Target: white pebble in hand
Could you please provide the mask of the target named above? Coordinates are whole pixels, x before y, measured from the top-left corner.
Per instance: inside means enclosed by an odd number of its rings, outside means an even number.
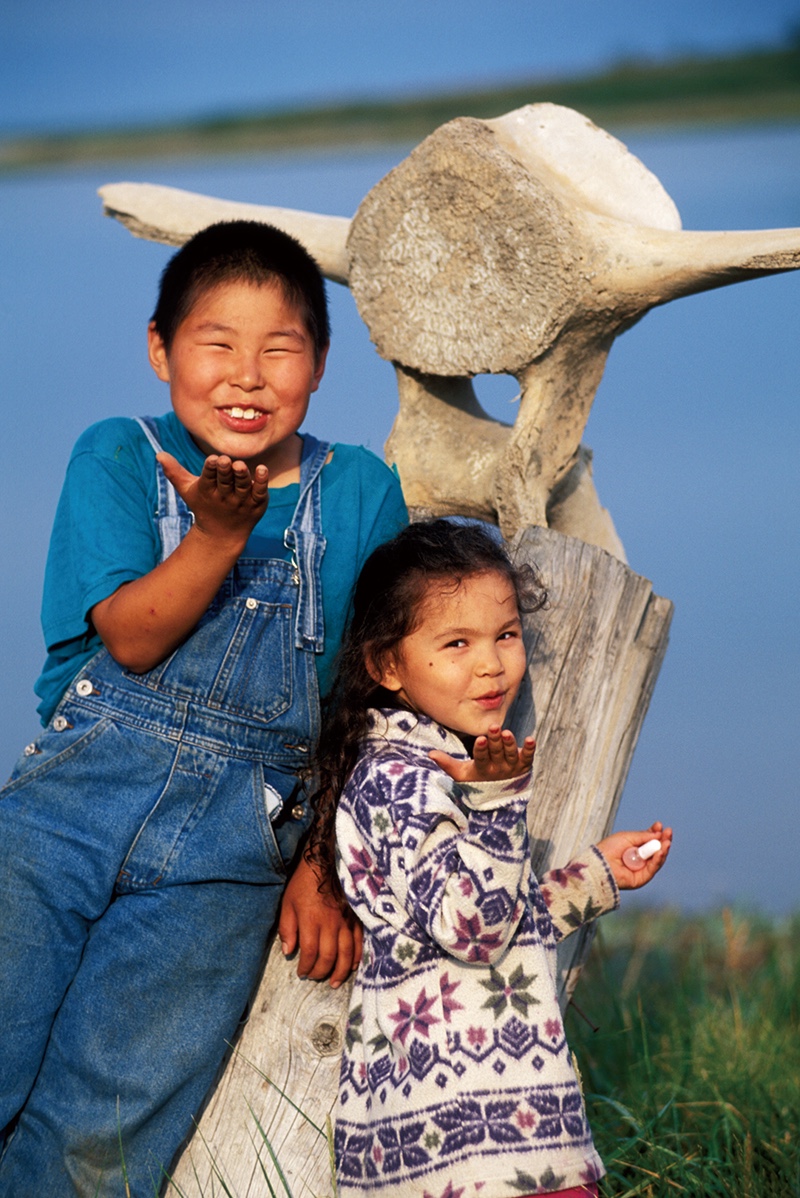
[[[652,839],[641,846],[632,846],[625,851],[622,856],[623,863],[630,869],[634,871],[643,868],[647,860],[658,852],[661,848],[661,841],[657,839]]]

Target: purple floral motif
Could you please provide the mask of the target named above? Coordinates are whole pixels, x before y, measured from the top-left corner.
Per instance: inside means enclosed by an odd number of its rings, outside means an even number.
[[[424,987],[417,997],[412,1008],[411,1004],[403,999],[399,999],[397,1012],[390,1013],[390,1017],[397,1025],[393,1039],[399,1039],[404,1047],[408,1036],[412,1031],[427,1038],[429,1034],[429,1028],[435,1023],[440,1022],[439,1018],[429,1013],[436,1002],[435,997],[428,998]]]
[[[576,1088],[571,1088],[561,1099],[556,1092],[547,1089],[531,1091],[528,1096],[529,1105],[540,1115],[540,1121],[536,1131],[536,1137],[540,1139],[549,1139],[560,1136],[563,1132],[577,1138],[582,1138],[587,1134],[580,1095]]]
[[[483,931],[483,925],[480,917],[477,913],[468,919],[459,911],[457,914],[458,926],[454,931],[456,937],[451,946],[451,952],[464,956],[466,960],[488,962],[492,951],[500,947],[502,943],[502,937],[500,933],[491,933]]]
[[[341,1124],[337,1123],[334,1134],[334,1148],[337,1165],[337,1172],[346,1177],[360,1179],[363,1175],[365,1155],[371,1146],[372,1136],[358,1133],[348,1136]]]
[[[441,1148],[443,1154],[459,1151],[479,1145],[485,1139],[486,1131],[481,1104],[474,1099],[462,1098],[433,1114],[433,1121],[446,1135]]]
[[[497,1143],[513,1143],[520,1142],[524,1139],[519,1130],[515,1125],[512,1117],[515,1113],[517,1105],[516,1099],[489,1101],[485,1107],[485,1117],[490,1138]]]
[[[355,846],[349,845],[350,859],[347,867],[356,886],[365,885],[374,900],[384,883],[384,878],[377,871],[375,864],[366,849],[359,849]]]
[[[517,1106],[516,1100],[487,1101],[484,1108],[477,1100],[464,1098],[437,1112],[433,1117],[435,1123],[447,1133],[441,1148],[442,1154],[464,1150],[482,1143],[487,1135],[493,1143],[505,1144],[523,1141],[523,1136],[512,1120]]]
[[[566,867],[552,870],[546,875],[553,883],[565,888],[569,885],[573,878],[583,882],[583,874],[587,867],[586,865],[578,862],[572,862]]]
[[[427,1190],[423,1191],[423,1198],[461,1198],[466,1187],[462,1187],[454,1188],[452,1181],[448,1181],[447,1185],[440,1195],[434,1195]]]
[[[453,998],[454,991],[462,984],[460,980],[450,982],[449,977],[449,973],[445,972],[442,976],[440,986],[444,1018],[445,1022],[450,1022],[452,1013],[459,1010],[465,1010],[464,1006]]]
[[[424,1121],[401,1124],[399,1137],[395,1128],[390,1125],[379,1126],[376,1134],[384,1150],[382,1174],[397,1172],[403,1165],[407,1168],[418,1168],[428,1163],[431,1157],[418,1142],[421,1138],[425,1127]]]

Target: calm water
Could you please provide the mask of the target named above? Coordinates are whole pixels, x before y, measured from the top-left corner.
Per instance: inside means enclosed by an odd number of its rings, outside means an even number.
[[[618,826],[644,826],[659,817],[676,827],[674,856],[648,897],[695,907],[728,899],[782,912],[800,905],[796,857],[798,789],[795,747],[800,713],[800,637],[797,632],[800,391],[800,277],[789,274],[685,299],[650,314],[615,344],[585,439],[595,449],[595,476],[603,502],[611,509],[633,566],[677,603],[671,644],[627,786]],[[71,444],[87,423],[111,414],[164,410],[168,397],[146,367],[144,333],[167,248],[137,241],[115,223],[101,218],[96,187],[122,178],[158,182],[237,199],[350,215],[366,191],[407,152],[408,147],[370,152],[185,164],[128,163],[0,181],[0,249],[6,455],[2,472],[2,633],[6,656],[0,769],[6,770],[37,728],[31,687],[44,655],[37,613],[50,523]],[[629,132],[624,141],[657,174],[677,203],[687,228],[751,228],[800,224],[800,126],[766,126],[720,131]],[[317,434],[366,443],[379,453],[396,410],[393,371],[375,355],[346,288],[330,285],[334,341],[325,383],[313,402],[310,424]],[[479,391],[493,414],[510,418],[513,379],[478,380]]]

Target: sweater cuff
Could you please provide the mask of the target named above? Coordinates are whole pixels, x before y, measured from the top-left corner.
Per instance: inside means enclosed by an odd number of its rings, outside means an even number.
[[[511,779],[475,782],[458,782],[463,799],[468,806],[476,810],[489,810],[506,807],[515,802],[526,804],[530,798],[532,771],[528,771],[523,775]]]
[[[587,880],[591,887],[596,902],[601,908],[600,914],[604,914],[618,908],[620,903],[620,892],[609,863],[602,852],[596,845],[592,845],[583,855],[587,858]]]

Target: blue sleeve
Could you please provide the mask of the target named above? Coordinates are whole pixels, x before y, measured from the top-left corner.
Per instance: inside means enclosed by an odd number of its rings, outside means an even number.
[[[157,529],[153,518],[155,479],[152,453],[134,420],[112,419],[91,427],[79,440],[70,459],[55,518],[46,567],[41,620],[48,649],[65,642],[84,638],[90,630],[88,615],[94,605],[114,592],[119,586],[152,570],[159,560]]]

